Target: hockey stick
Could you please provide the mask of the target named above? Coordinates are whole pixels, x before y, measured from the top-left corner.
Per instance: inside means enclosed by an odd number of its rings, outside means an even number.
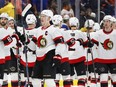
[[[17,58],[17,66],[18,78],[18,87],[21,87],[21,77],[20,64],[20,57],[19,46],[16,50]],[[15,33],[18,34],[17,26],[15,22],[14,28],[15,26],[14,30],[15,28]]]
[[[94,72],[95,80],[96,85],[97,85],[97,80],[96,76],[95,65],[93,55],[92,48],[90,46],[87,50],[87,75],[88,73],[88,53],[92,54],[91,55],[93,68]],[[89,29],[89,25],[90,25],[88,20],[87,34],[87,38],[89,42],[91,42]],[[97,87],[98,86],[96,86],[96,87]]]
[[[27,12],[32,6],[31,4],[28,4],[24,9],[22,12],[22,17],[24,17]]]
[[[26,60],[25,58],[26,62],[26,69],[27,79],[26,86],[28,87],[29,85],[29,75],[28,64],[27,51],[26,41],[24,41],[24,50],[25,56]],[[22,20],[23,32],[24,36],[26,37],[24,26],[24,17],[25,15],[32,6],[31,4],[28,4],[24,9],[22,12]]]
[[[19,47],[17,50],[18,57],[17,60],[17,64],[18,78],[18,87],[21,87],[21,81],[20,68],[20,59],[19,55],[20,57],[19,53],[20,55],[19,51]],[[25,34],[24,28],[23,23],[24,25],[23,20],[24,22],[23,18],[27,12],[32,6],[31,4],[28,4],[24,9],[22,12],[22,20],[21,18],[22,22],[23,30],[24,36]],[[18,32],[16,22],[15,25],[15,30],[16,34],[20,33]],[[16,4],[15,5],[15,20],[16,18]],[[14,0],[15,2],[16,3],[16,0]],[[28,69],[27,68],[27,70],[28,70]],[[28,74],[28,73],[27,72],[27,74]]]

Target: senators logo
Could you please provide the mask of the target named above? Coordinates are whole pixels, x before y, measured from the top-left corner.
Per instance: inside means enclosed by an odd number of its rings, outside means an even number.
[[[38,39],[38,47],[42,48],[46,46],[47,42],[45,38],[44,38],[42,34]]]
[[[40,47],[45,47],[46,45],[46,39],[44,38],[43,37],[40,41]]]
[[[111,50],[113,47],[113,43],[114,42],[110,41],[110,39],[106,39],[103,43],[101,43],[104,49],[109,50]]]

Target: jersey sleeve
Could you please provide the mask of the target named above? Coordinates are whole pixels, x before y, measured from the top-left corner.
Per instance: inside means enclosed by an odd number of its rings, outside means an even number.
[[[52,31],[52,38],[54,42],[56,47],[55,50],[55,55],[59,55],[62,56],[62,52],[65,51],[65,47],[64,40],[63,36],[59,30],[55,29],[53,33]]]
[[[16,38],[12,38],[7,31],[8,30],[5,30],[4,28],[0,30],[0,39],[4,44],[4,46],[9,47],[11,47],[16,46],[17,40]]]

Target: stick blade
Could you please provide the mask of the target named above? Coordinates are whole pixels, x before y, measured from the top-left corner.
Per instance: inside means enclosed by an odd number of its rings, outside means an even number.
[[[28,4],[24,9],[22,12],[22,16],[24,17],[27,12],[32,6],[31,4]]]

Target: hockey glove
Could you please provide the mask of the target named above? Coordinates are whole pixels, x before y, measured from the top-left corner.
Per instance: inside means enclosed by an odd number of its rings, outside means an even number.
[[[56,55],[53,57],[53,61],[52,65],[53,69],[54,67],[58,67],[61,63],[61,61],[62,57],[60,55]]]
[[[26,39],[24,34],[23,34],[19,37],[20,39],[20,40],[24,45],[24,43]]]
[[[21,34],[20,32],[16,32],[16,33],[20,38]]]
[[[20,40],[24,45],[24,43],[27,44],[29,43],[28,35],[26,35],[22,34],[19,38],[20,38]]]
[[[87,46],[91,48],[95,45],[94,44],[92,41],[88,41]]]

